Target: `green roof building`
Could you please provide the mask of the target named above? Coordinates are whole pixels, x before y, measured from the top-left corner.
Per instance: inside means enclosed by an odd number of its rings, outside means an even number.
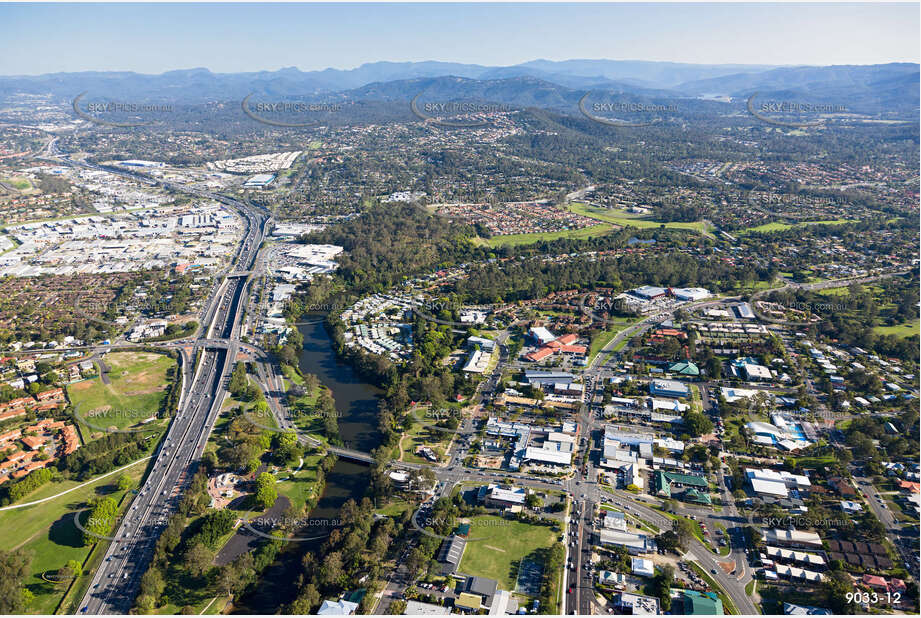
[[[693,362],[687,361],[681,361],[671,364],[667,369],[668,372],[688,376],[700,376],[700,370]]]
[[[684,615],[724,615],[722,603],[715,592],[701,592],[690,590],[677,589],[672,591],[678,593],[677,598],[673,599],[672,608],[672,612]]]

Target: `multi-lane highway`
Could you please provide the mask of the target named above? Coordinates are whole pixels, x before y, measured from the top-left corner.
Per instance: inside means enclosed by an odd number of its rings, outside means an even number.
[[[245,300],[246,277],[234,274],[250,270],[265,234],[268,217],[248,205],[224,196],[174,186],[170,183],[154,181],[174,189],[217,200],[236,208],[245,226],[244,235],[226,270],[204,305],[198,338],[182,349],[182,389],[177,413],[156,453],[146,479],[118,526],[113,538],[80,606],[80,613],[97,614],[127,614],[131,609],[139,588],[140,580],[150,561],[156,541],[194,473],[226,394],[226,388],[239,348],[239,323]],[[150,181],[138,174],[105,168],[109,171]],[[93,164],[78,164],[66,159],[60,162],[98,168]],[[197,365],[194,358],[195,350],[202,351]]]

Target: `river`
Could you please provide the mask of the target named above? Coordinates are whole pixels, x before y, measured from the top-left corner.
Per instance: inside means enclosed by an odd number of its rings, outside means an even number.
[[[378,397],[381,390],[361,380],[352,367],[338,360],[330,338],[323,324],[323,316],[304,315],[298,328],[304,339],[304,347],[299,358],[299,367],[304,374],[314,374],[332,392],[339,415],[338,422],[341,439],[350,448],[370,452],[379,445],[380,435],[377,426]],[[233,613],[275,614],[281,605],[291,602],[298,592],[292,581],[301,570],[299,552],[283,552],[277,561],[263,573],[259,588],[238,601]],[[369,486],[369,469],[367,465],[340,459],[327,474],[325,490],[317,505],[309,515],[310,520],[335,521],[343,504],[350,499],[360,502]],[[322,544],[322,539],[308,544],[315,550]]]

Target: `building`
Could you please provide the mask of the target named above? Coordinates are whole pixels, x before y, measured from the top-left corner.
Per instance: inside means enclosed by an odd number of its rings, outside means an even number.
[[[816,533],[791,529],[768,529],[763,531],[764,540],[767,545],[798,548],[822,549],[822,544],[821,537]]]
[[[692,590],[677,589],[673,589],[671,593],[672,601],[671,613],[682,615],[724,615],[722,602],[715,592],[700,592]]]
[[[605,529],[616,530],[626,532],[627,526],[624,512],[608,510],[609,511],[604,511],[604,515],[602,519],[602,524]]]
[[[264,173],[266,174],[257,174],[251,177],[244,182],[242,187],[249,188],[264,188],[273,182],[276,178],[276,174]]]
[[[556,466],[567,466],[571,465],[572,453],[560,450],[553,450],[541,447],[536,447],[530,446],[526,447],[523,459],[529,461]]]
[[[595,574],[599,584],[610,586],[625,586],[627,582],[627,578],[624,574],[605,570],[601,570]]]
[[[653,562],[648,559],[633,557],[631,560],[631,568],[634,575],[646,577],[653,577],[655,574],[655,567]]]
[[[693,362],[687,361],[679,361],[668,366],[667,371],[670,373],[675,373],[686,376],[695,377],[700,376],[700,370]]]
[[[656,379],[652,379],[649,385],[649,391],[651,395],[678,398],[687,398],[690,394],[687,386],[680,382],[672,380]]]
[[[403,615],[413,616],[432,615],[446,615],[450,614],[450,608],[445,606],[438,605],[430,603],[425,603],[413,600],[407,600],[405,609]]]
[[[783,610],[785,615],[832,615],[832,611],[828,609],[819,607],[798,605],[785,602],[783,605]]]
[[[800,492],[807,492],[811,487],[811,483],[807,476],[793,474],[786,471],[776,471],[768,469],[756,469],[750,468],[745,471],[754,492],[759,495],[783,498],[788,497],[791,489]]]
[[[462,537],[457,535],[453,535],[443,541],[437,560],[442,565],[441,574],[449,576],[455,574],[461,561],[466,545],[466,540]]]
[[[465,582],[462,595],[466,594],[476,598],[479,602],[478,607],[484,607],[488,608],[492,607],[495,596],[496,597],[498,589],[498,582],[493,579],[476,576],[468,576]]]
[[[491,485],[481,487],[478,492],[478,501],[491,508],[505,508],[513,506],[524,506],[528,491],[524,488],[512,487],[504,488],[496,484],[489,484]]]
[[[703,288],[671,288],[671,293],[677,300],[684,301],[695,301],[702,300],[711,296],[710,292]]]
[[[556,336],[552,334],[549,330],[544,327],[533,327],[529,329],[529,336],[541,346],[545,345],[556,339]]]
[[[616,597],[615,603],[622,612],[627,615],[660,615],[659,598],[623,592]]]
[[[339,601],[324,600],[319,609],[316,615],[350,615],[354,614],[359,604],[340,599]]]
[[[644,534],[625,532],[615,530],[611,530],[603,528],[597,532],[598,540],[601,545],[624,547],[631,555],[635,555],[654,552],[656,547],[654,539]]]

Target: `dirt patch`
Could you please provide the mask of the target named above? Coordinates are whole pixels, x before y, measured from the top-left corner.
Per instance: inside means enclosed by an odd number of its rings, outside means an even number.
[[[720,562],[718,563],[720,567],[726,574],[730,574],[731,572],[735,570],[736,566],[735,560],[730,562]]]

